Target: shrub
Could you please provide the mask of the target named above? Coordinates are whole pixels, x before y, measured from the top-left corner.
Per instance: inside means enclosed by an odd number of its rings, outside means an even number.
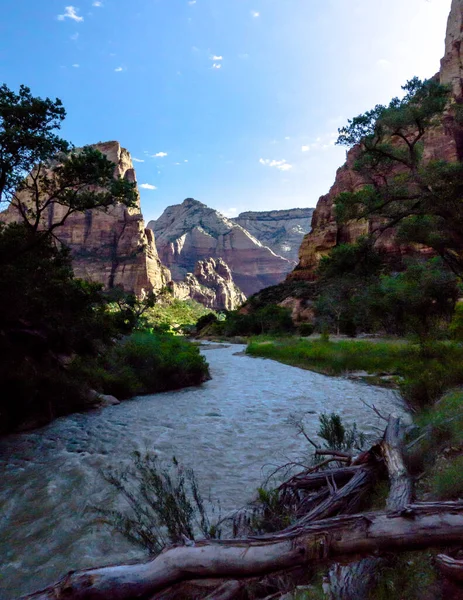
[[[463,497],[463,456],[459,456],[450,460],[445,465],[445,466],[434,475],[431,485],[434,493],[438,499],[447,500],[457,499]]]
[[[114,468],[103,473],[104,479],[114,487],[127,505],[124,510],[96,507],[92,508],[100,517],[99,521],[110,526],[131,542],[144,548],[152,555],[158,555],[166,545],[183,543],[185,539],[194,540],[198,533],[207,538],[220,537],[220,531],[210,521],[193,471],[180,465],[174,456],[170,466],[162,465],[156,455],[150,452],[143,454],[134,451],[129,467],[122,468]]]
[[[76,372],[82,374],[85,380],[89,381],[96,390],[122,399],[137,395],[161,392],[200,384],[209,378],[208,365],[196,346],[181,338],[167,333],[138,333],[133,334],[109,350],[96,361],[80,361],[74,365]]]

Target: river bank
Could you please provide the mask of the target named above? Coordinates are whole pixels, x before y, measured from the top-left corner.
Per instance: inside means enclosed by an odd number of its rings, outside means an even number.
[[[275,362],[243,356],[244,344],[208,349],[207,345],[200,348],[211,367],[212,380],[199,387],[141,397],[99,411],[63,417],[43,428],[30,433],[11,435],[0,441],[0,474],[2,482],[0,497],[3,513],[0,525],[0,553],[3,565],[0,594],[5,600],[47,585],[68,570],[144,558],[143,553],[109,530],[91,526],[93,515],[88,512],[89,507],[106,501],[109,491],[99,472],[109,466],[125,464],[133,450],[153,450],[168,461],[173,455],[195,470],[204,496],[220,500],[222,514],[239,507],[251,499],[267,468],[308,453],[305,440],[298,436],[288,420],[291,414],[305,414],[309,432],[316,435],[319,413],[337,411],[349,425],[355,421],[361,430],[371,433],[384,426],[362,402],[373,403],[384,412],[393,411],[404,414],[404,407],[394,391],[312,373]]]

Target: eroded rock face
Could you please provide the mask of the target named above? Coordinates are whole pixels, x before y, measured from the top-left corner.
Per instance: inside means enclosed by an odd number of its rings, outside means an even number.
[[[181,204],[168,207],[158,220],[149,222],[148,227],[154,230],[160,260],[170,269],[174,282],[181,282],[189,272],[193,272],[198,261],[213,258],[221,258],[230,268],[234,281],[247,296],[251,295],[261,289],[281,282],[293,266],[292,262],[276,254],[269,248],[265,246],[239,225],[198,201],[189,198]]]
[[[299,251],[299,262],[296,268],[287,278],[291,279],[312,280],[315,276],[315,270],[322,256],[328,254],[332,248],[339,244],[352,242],[376,229],[378,222],[374,219],[362,222],[355,221],[342,225],[337,223],[334,210],[334,200],[342,191],[353,192],[359,190],[364,184],[363,180],[353,168],[358,149],[354,147],[347,154],[346,162],[337,172],[335,182],[327,195],[320,197],[312,218],[312,231],[305,236]],[[452,84],[455,101],[463,103],[463,51],[462,47],[463,33],[463,0],[453,0],[447,28],[446,45],[446,53],[441,63],[441,70],[438,76],[442,84]],[[443,159],[449,161],[463,160],[463,129],[454,122],[452,115],[446,114],[440,126],[428,132],[424,140],[424,160]],[[408,249],[395,242],[393,230],[388,230],[379,237],[376,243],[378,248],[389,253],[405,254]]]
[[[56,230],[56,234],[63,243],[71,249],[73,260],[73,266],[76,277],[100,283],[107,289],[118,286],[129,292],[141,294],[145,291],[158,290],[170,281],[170,273],[160,262],[157,252],[153,233],[150,229],[146,230],[138,199],[137,208],[130,209],[119,203],[107,210],[89,210],[84,213],[74,213],[66,221],[64,225]],[[121,176],[134,183],[137,179],[129,152],[114,141],[94,145],[115,164],[115,177]],[[8,222],[19,220],[16,210],[11,207],[0,215],[0,220]],[[55,222],[64,214],[65,209],[58,205],[52,205],[48,218]]]
[[[287,210],[277,210],[265,212],[255,212],[251,211],[242,213],[232,220],[244,228],[263,244],[269,247],[277,254],[297,263],[299,248],[304,237],[310,230],[312,217],[314,210],[313,208],[299,208]]]
[[[216,310],[233,310],[239,307],[246,301],[246,297],[234,282],[231,271],[227,264],[221,258],[217,259],[209,258],[209,259],[198,261],[196,265],[193,273],[188,273],[182,282],[171,282],[169,285],[175,297],[181,300],[185,300],[189,298],[193,299],[207,307]]]

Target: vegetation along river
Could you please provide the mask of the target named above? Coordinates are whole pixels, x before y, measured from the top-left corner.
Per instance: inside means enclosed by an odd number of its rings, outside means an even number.
[[[306,416],[309,434],[316,435],[319,413],[336,411],[349,424],[356,422],[360,430],[370,433],[382,423],[362,402],[373,403],[383,413],[405,411],[394,391],[337,378],[333,378],[267,360],[248,357],[243,354],[244,346],[219,347],[212,345],[203,349],[211,366],[212,380],[200,387],[136,398],[106,409],[64,417],[39,430],[9,436],[0,441],[0,596],[3,600],[33,591],[52,582],[69,570],[144,558],[144,553],[107,529],[89,526],[93,518],[87,507],[103,502],[108,493],[108,485],[101,479],[101,469],[128,461],[133,450],[153,450],[168,461],[173,455],[196,471],[203,494],[220,499],[222,514],[241,506],[250,499],[262,480],[266,465],[277,465],[308,453],[307,443],[287,420],[291,416],[313,411]]]

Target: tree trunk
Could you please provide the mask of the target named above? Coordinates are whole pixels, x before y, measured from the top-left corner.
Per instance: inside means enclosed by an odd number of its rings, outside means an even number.
[[[71,573],[57,584],[24,598],[43,600],[127,600],[147,598],[177,583],[193,579],[218,578],[237,579],[266,574],[300,565],[313,566],[323,561],[380,553],[386,551],[401,551],[425,548],[433,546],[461,544],[463,536],[463,501],[414,504],[399,512],[366,513],[352,516],[340,516],[302,526],[291,532],[285,532],[243,540],[205,541],[198,542],[194,547],[174,547],[162,553],[151,562],[140,564],[106,567]]]

